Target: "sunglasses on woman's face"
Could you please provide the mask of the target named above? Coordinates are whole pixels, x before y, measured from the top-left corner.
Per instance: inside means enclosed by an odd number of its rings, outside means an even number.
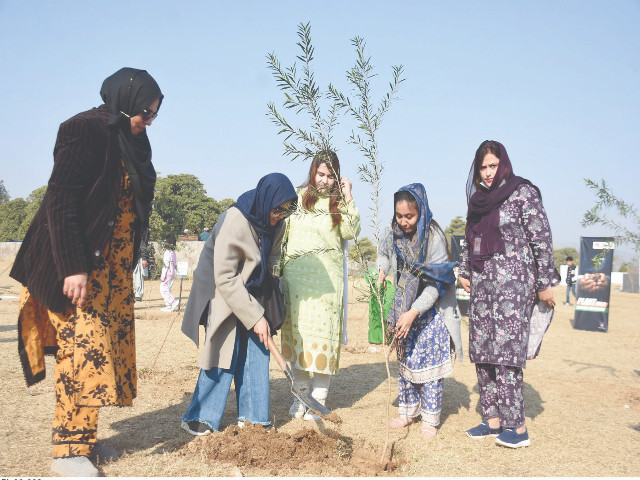
[[[273,214],[277,216],[282,216],[286,217],[292,214],[294,209],[290,206],[286,207],[280,206],[278,206],[273,209]]]
[[[141,113],[142,117],[144,121],[154,120],[157,117],[158,113],[153,111],[149,109],[144,109]],[[132,117],[128,114],[124,112],[121,111],[119,112],[128,118]]]
[[[141,114],[145,122],[146,121],[153,120],[157,117],[158,113],[153,111],[149,109],[144,109]]]

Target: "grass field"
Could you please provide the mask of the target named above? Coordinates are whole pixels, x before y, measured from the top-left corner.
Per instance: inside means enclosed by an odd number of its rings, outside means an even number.
[[[496,446],[491,440],[470,440],[463,431],[479,423],[478,392],[474,366],[465,358],[445,381],[442,423],[436,439],[428,443],[420,439],[418,426],[391,433],[393,459],[400,463],[394,471],[381,474],[408,476],[640,476],[640,295],[612,291],[609,330],[607,334],[572,329],[573,308],[563,306],[564,287],[555,287],[556,313],[537,359],[529,362],[524,375],[527,424],[532,442],[529,448],[511,450]],[[270,467],[247,458],[246,450],[221,441],[238,433],[228,431],[195,440],[180,428],[180,418],[189,403],[198,372],[196,347],[180,332],[181,313],[162,313],[158,282],[147,282],[143,302],[136,309],[137,358],[139,395],[132,408],[106,408],[101,410],[99,440],[123,453],[118,461],[101,467],[106,476],[265,476],[373,475],[380,471],[352,468],[354,464],[329,459],[325,462],[278,461],[282,450],[271,450],[274,461]],[[349,344],[343,348],[340,373],[333,381],[327,405],[343,419],[343,424],[318,424],[287,416],[291,398],[289,383],[272,360],[271,365],[271,415],[277,431],[267,435],[257,429],[252,435],[255,443],[268,442],[271,434],[284,442],[285,436],[300,439],[306,427],[320,435],[303,434],[309,438],[337,438],[359,450],[379,453],[385,442],[387,389],[385,364],[381,351],[372,351],[367,340],[368,315],[365,303],[357,303],[353,294],[350,299],[348,328]],[[17,300],[0,299],[0,361],[4,369],[0,395],[1,421],[0,475],[5,476],[50,476],[50,437],[54,403],[53,382],[53,358],[47,358],[47,379],[32,388],[26,388],[17,354]],[[19,285],[8,277],[7,262],[0,264],[0,296],[19,295]],[[231,393],[221,428],[236,424],[235,396]],[[237,448],[237,455],[215,456],[210,454],[220,443]],[[392,362],[392,401],[397,406],[397,364]],[[467,330],[465,316],[462,323],[466,356]],[[188,295],[190,284],[183,282],[183,303]],[[180,285],[177,281],[173,288],[177,295]]]

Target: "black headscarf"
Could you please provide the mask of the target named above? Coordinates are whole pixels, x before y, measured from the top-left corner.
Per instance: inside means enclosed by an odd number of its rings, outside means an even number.
[[[138,217],[144,226],[148,224],[156,179],[156,173],[151,160],[152,156],[151,148],[146,129],[138,135],[131,134],[130,118],[139,114],[150,106],[155,100],[159,98],[158,111],[164,97],[156,81],[144,70],[129,68],[124,67],[103,81],[100,94],[109,112],[108,124],[110,131],[110,144],[117,141],[134,193],[135,206]],[[109,148],[109,155],[116,154],[118,149]]]

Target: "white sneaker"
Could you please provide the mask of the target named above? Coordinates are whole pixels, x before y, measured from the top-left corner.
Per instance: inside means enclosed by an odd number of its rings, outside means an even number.
[[[100,473],[87,456],[74,456],[76,457],[54,458],[51,467],[52,472],[63,477],[97,477]]]
[[[290,415],[295,418],[301,418],[305,416],[306,410],[306,408],[304,404],[297,399],[299,398],[294,397],[294,401],[291,406],[289,412]]]
[[[160,311],[165,312],[171,312],[172,310],[171,306],[166,306],[162,308],[161,307]]]
[[[174,311],[179,305],[179,300],[175,298],[171,306],[167,308],[171,308],[167,311]]]

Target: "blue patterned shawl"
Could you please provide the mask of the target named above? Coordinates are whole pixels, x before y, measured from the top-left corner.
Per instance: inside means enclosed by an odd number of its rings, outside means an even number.
[[[429,207],[426,191],[423,185],[419,183],[414,183],[401,188],[397,191],[407,191],[412,194],[418,203],[419,211],[419,218],[417,224],[417,232],[413,235],[417,235],[417,241],[418,255],[408,259],[399,248],[399,242],[406,239],[403,232],[399,229],[393,228],[393,232],[394,248],[399,260],[398,264],[403,263],[416,276],[426,277],[435,281],[440,297],[442,297],[450,285],[455,282],[455,276],[453,270],[458,262],[452,262],[436,264],[425,264],[424,261],[427,256],[428,244],[428,235],[433,215]],[[392,224],[396,225],[395,216]],[[399,231],[403,236],[398,236]]]

